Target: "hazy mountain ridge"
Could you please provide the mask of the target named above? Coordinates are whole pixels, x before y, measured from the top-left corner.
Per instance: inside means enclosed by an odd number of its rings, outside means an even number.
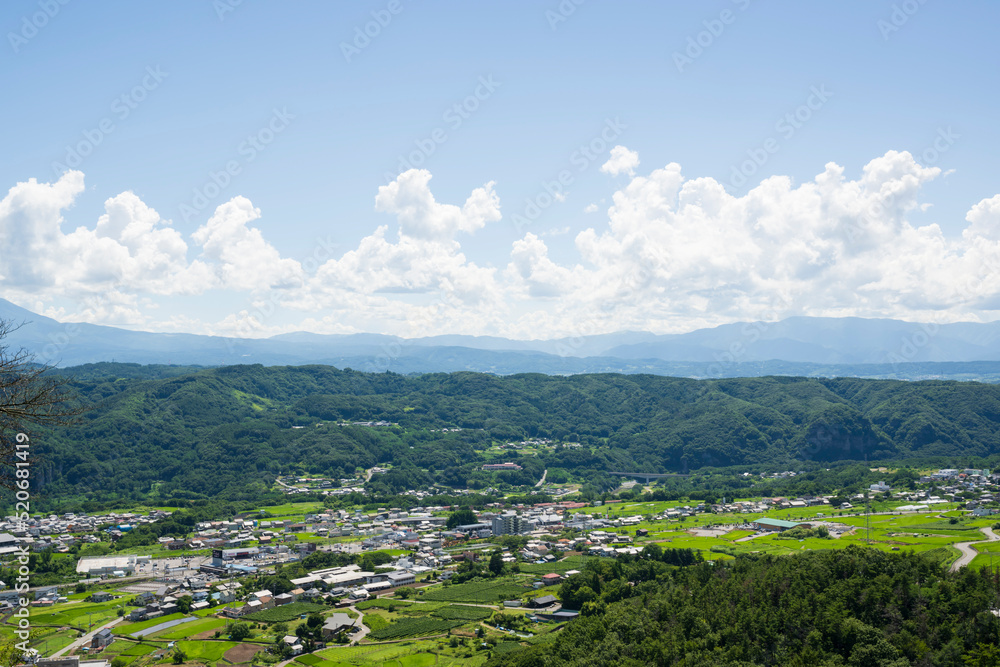
[[[141,332],[100,325],[65,323],[33,313],[0,298],[0,319],[24,324],[5,341],[13,347],[31,350],[40,361],[62,367],[113,360],[132,363],[216,366],[246,363],[285,365],[320,363],[366,371],[425,372],[475,371],[508,374],[527,372],[558,374],[608,372],[715,377],[754,376],[774,374],[812,376],[856,375],[862,377],[919,379],[924,378],[997,379],[1000,359],[1000,322],[933,325],[885,319],[793,317],[779,322],[736,323],[679,334],[657,334],[631,331],[555,340],[512,340],[494,336],[442,335],[411,339],[381,334],[322,334],[294,332],[263,339],[246,339],[204,335]]]

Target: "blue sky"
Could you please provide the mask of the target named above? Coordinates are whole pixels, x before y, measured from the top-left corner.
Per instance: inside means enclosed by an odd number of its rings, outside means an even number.
[[[804,315],[852,315],[928,321],[993,320],[1000,286],[997,82],[999,44],[992,34],[1000,9],[995,3],[881,2],[766,3],[748,0],[691,3],[489,2],[101,2],[37,0],[0,6],[0,57],[5,91],[0,162],[0,296],[52,317],[150,330],[261,336],[301,329],[333,333],[368,331],[412,335],[467,333],[539,338],[630,329],[681,331],[733,321]]]

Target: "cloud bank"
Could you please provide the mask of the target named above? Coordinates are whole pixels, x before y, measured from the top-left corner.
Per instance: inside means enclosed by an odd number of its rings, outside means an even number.
[[[732,196],[714,178],[686,178],[676,162],[639,174],[639,153],[616,145],[601,170],[629,180],[612,195],[606,214],[580,214],[589,226],[572,237],[551,237],[549,243],[568,243],[554,256],[544,239],[530,232],[495,252],[488,265],[469,261],[461,242],[488,226],[505,224],[493,181],[474,189],[462,203],[441,203],[433,196],[430,171],[411,169],[376,191],[374,210],[393,220],[377,227],[356,245],[309,267],[280,253],[270,241],[267,216],[242,195],[220,205],[208,221],[186,238],[130,191],[109,198],[96,222],[71,229],[64,217],[84,188],[84,174],[69,170],[55,183],[21,182],[0,201],[0,282],[4,298],[60,319],[232,335],[267,335],[295,329],[329,332],[373,331],[409,336],[448,333],[488,334],[538,338],[628,330],[672,332],[742,320],[777,319],[794,315],[884,317],[933,322],[995,319],[1000,297],[1000,194],[970,206],[961,235],[946,236],[938,224],[912,225],[910,215],[928,205],[920,200],[921,188],[942,174],[938,168],[923,167],[907,152],[890,151],[864,165],[857,179],[846,178],[844,167],[829,162],[813,180],[796,185],[786,176],[772,176],[741,196]],[[159,299],[218,299],[220,294],[242,295],[215,321],[159,321],[156,316]],[[266,314],[279,309],[285,314],[281,326]],[[575,255],[569,264],[551,259]]]

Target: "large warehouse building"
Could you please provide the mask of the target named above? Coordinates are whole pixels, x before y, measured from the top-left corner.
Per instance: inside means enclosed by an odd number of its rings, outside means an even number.
[[[77,573],[89,576],[114,575],[118,572],[127,575],[134,573],[137,562],[148,562],[149,556],[128,555],[113,557],[85,557],[80,559],[76,568]]]

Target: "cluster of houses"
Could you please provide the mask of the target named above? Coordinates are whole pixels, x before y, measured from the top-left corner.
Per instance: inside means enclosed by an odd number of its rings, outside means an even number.
[[[760,473],[760,478],[765,479],[784,479],[793,477],[799,474],[804,474],[803,472],[785,471],[780,472],[768,473]],[[743,476],[749,477],[751,473],[743,473]]]
[[[137,526],[154,523],[169,516],[171,512],[152,510],[148,514],[124,513],[113,513],[97,515],[91,515],[71,513],[28,518],[25,522],[14,516],[7,516],[0,524],[0,556],[15,551],[18,545],[25,544],[32,551],[43,551],[50,548],[59,553],[67,553],[73,545],[99,542],[100,538],[97,534],[101,530],[118,535],[128,532]]]
[[[309,533],[321,537],[372,537],[380,544],[387,541],[397,543],[405,547],[413,546],[420,537],[415,531],[424,531],[439,527],[446,522],[446,517],[432,515],[431,511],[440,511],[444,508],[416,508],[408,512],[395,508],[389,511],[384,508],[373,514],[363,515],[359,512],[351,513],[345,510],[330,510],[304,516],[301,521],[252,519],[248,518],[229,521],[202,522],[196,525],[196,532],[185,541],[163,541],[168,548],[211,549],[236,549],[251,541],[258,543],[263,553],[268,547],[286,542],[297,542],[299,533]]]
[[[984,483],[1000,481],[1000,474],[991,474],[991,470],[985,469],[941,469],[929,475],[920,478],[920,483],[926,483],[948,481],[959,482]]]
[[[498,449],[505,449],[520,450],[531,447],[536,447],[551,448],[553,444],[551,439],[531,439],[517,442],[510,442],[498,445]]]
[[[137,606],[125,616],[131,621],[144,621],[180,612],[179,599],[186,596],[191,597],[190,610],[196,611],[236,601],[241,594],[242,585],[236,581],[216,584],[214,593],[208,587],[208,582],[203,578],[198,577],[165,584],[138,594],[133,599],[131,604]],[[93,602],[107,601],[111,599],[111,593],[96,593],[91,596]]]
[[[801,497],[795,498],[775,497],[773,498],[763,498],[758,501],[744,501],[714,504],[710,507],[712,511],[718,513],[758,513],[782,509],[801,509],[821,505],[829,505],[829,497]]]
[[[353,493],[359,493],[363,494],[365,491],[364,486],[359,484],[359,480],[355,479],[348,479],[346,480],[340,480],[341,486],[334,487],[332,481],[328,480],[323,480],[316,482],[314,486],[296,485],[285,485],[283,489],[286,495],[307,494],[314,494],[318,492],[325,496],[332,496],[345,495]],[[304,482],[295,482],[295,484],[304,484]]]
[[[396,569],[389,572],[377,573],[363,570],[357,564],[342,567],[330,568],[313,571],[306,576],[290,580],[295,588],[287,593],[275,594],[268,590],[252,592],[241,606],[231,606],[223,609],[222,613],[229,618],[237,618],[253,613],[285,605],[300,600],[316,602],[324,602],[332,599],[342,600],[347,604],[399,587],[416,583],[416,573],[413,568],[407,569]]]
[[[29,598],[31,607],[48,607],[56,603],[62,602],[66,602],[67,598],[60,595],[56,586],[35,587]],[[22,591],[20,594],[16,588],[8,588],[5,582],[0,581],[0,609],[8,609],[19,606],[21,597],[25,595]]]

